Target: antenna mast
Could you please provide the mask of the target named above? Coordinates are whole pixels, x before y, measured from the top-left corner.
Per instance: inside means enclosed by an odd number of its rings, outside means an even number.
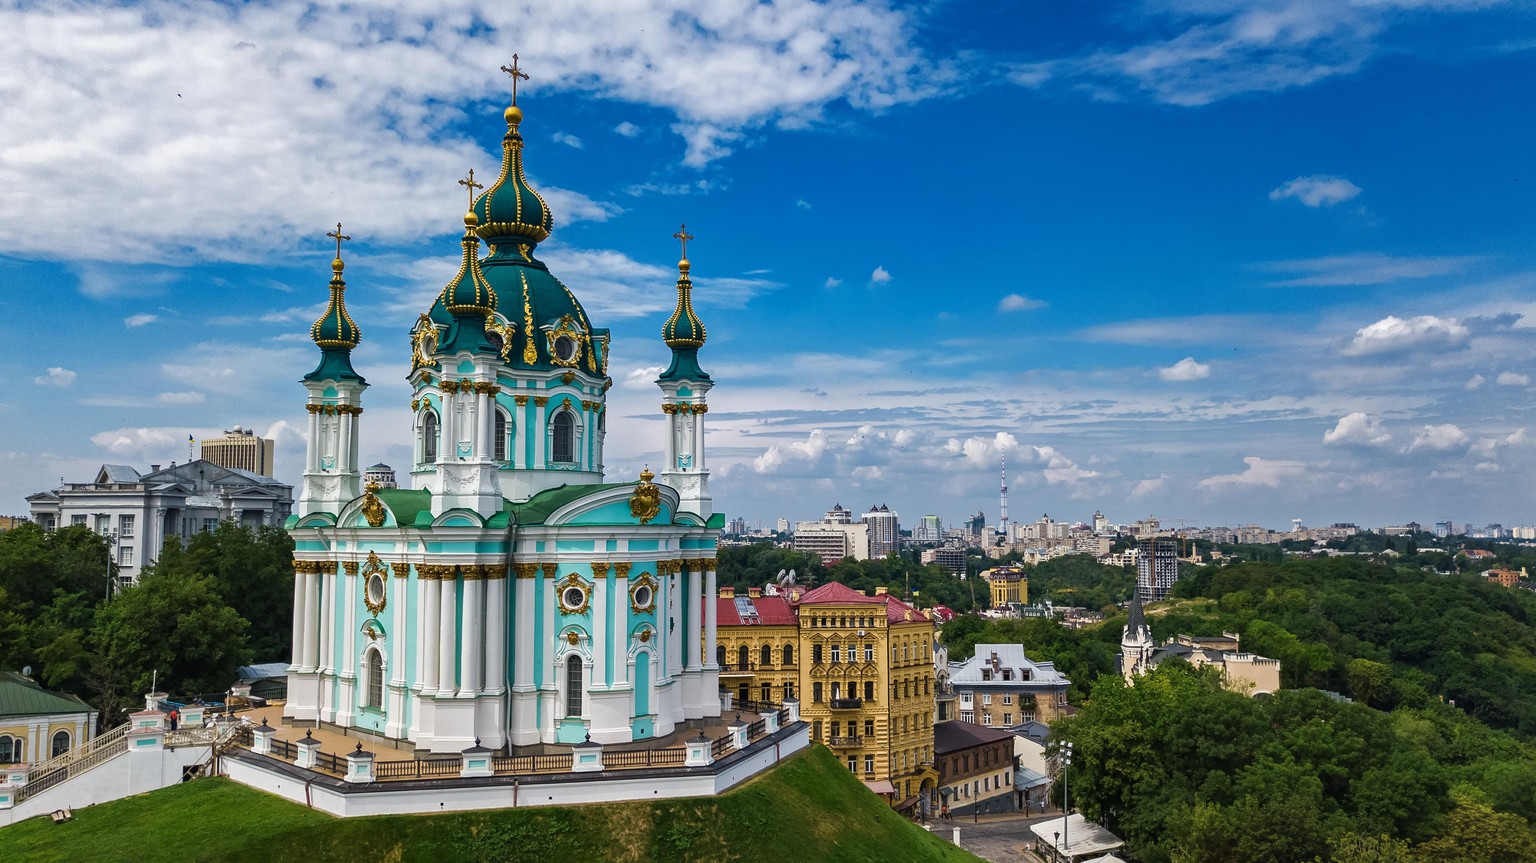
[[[1005,544],[1009,542],[1008,527],[1008,489],[1006,479],[1006,453],[1001,454],[1000,510],[1000,528]]]

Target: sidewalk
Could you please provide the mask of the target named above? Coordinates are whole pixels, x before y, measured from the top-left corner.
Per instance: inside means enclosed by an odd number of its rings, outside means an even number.
[[[1028,850],[1035,839],[1029,828],[1036,823],[1062,818],[1060,810],[1048,810],[1045,814],[1013,812],[975,816],[958,816],[948,821],[930,819],[926,825],[937,836],[946,841],[952,841],[954,828],[960,828],[960,847],[993,863],[1043,863]]]

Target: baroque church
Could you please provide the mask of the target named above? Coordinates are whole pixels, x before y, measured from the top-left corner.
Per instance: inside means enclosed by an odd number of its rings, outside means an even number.
[[[716,537],[724,518],[711,507],[703,428],[712,381],[698,363],[706,332],[693,309],[685,228],[674,310],[662,328],[672,361],[658,381],[666,431],[662,472],[610,483],[604,473],[610,333],[590,321],[576,295],[536,255],[554,226],[553,214],[523,175],[524,142],[515,90],[505,116],[501,173],[487,189],[469,178],[460,267],[409,333],[414,489],[381,488],[363,481],[357,445],[367,383],[349,359],[362,335],[346,310],[339,224],[328,308],[310,331],[321,358],[305,377],[308,448],[301,495],[286,525],[296,543],[293,642],[285,719],[300,727],[321,724],[366,731],[425,752],[459,752],[476,744],[507,751],[590,740],[611,745],[665,736],[720,713],[716,656]]]

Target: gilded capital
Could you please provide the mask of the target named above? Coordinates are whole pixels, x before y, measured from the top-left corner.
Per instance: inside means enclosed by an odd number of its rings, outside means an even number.
[[[391,562],[389,566],[395,578],[406,578],[410,571],[410,564],[403,562]]]
[[[347,575],[355,575],[358,573],[359,565],[357,561],[347,561],[342,564]]]
[[[537,577],[539,569],[539,564],[535,563],[518,563],[513,565],[516,578],[523,579],[531,579]]]
[[[614,571],[617,578],[622,579],[627,579],[633,564],[626,562],[619,562],[614,564]]]
[[[610,565],[606,562],[595,561],[590,564],[594,578],[606,578]]]
[[[528,402],[528,396],[524,395],[514,395],[514,403],[518,406],[526,406]]]
[[[555,578],[558,574],[558,564],[553,562],[546,562],[539,565],[545,578]]]

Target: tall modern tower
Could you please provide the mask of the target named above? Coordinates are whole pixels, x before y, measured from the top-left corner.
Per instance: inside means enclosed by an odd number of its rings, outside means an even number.
[[[1000,513],[1000,529],[1005,543],[1009,541],[1008,530],[1008,489],[1006,479],[1006,454],[1001,455]]]

